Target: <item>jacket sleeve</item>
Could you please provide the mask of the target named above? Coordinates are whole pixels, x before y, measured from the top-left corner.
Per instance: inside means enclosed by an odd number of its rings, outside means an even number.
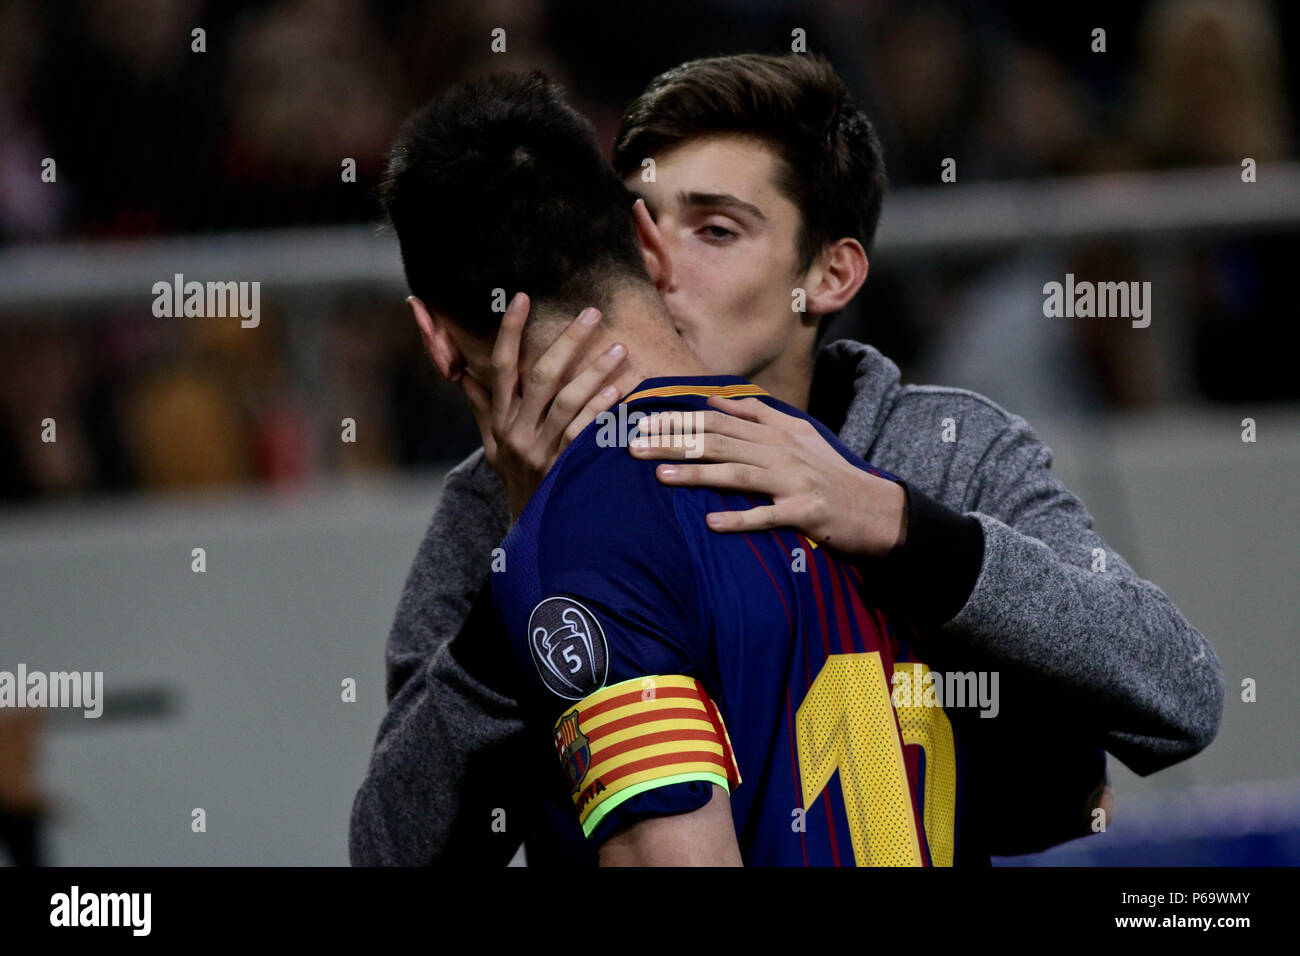
[[[984,531],[984,559],[971,594],[960,611],[943,625],[942,632],[1008,663],[1048,679],[1059,692],[1054,698],[1076,724],[1085,723],[1104,731],[1104,747],[1136,773],[1145,776],[1198,753],[1216,737],[1226,692],[1220,662],[1206,638],[1191,626],[1159,587],[1142,578],[1094,532],[1092,516],[1050,469],[1052,454],[1022,417],[1011,416],[1008,424],[986,450],[967,488],[964,511],[976,515]]]
[[[504,536],[509,522],[504,490],[478,451],[450,473],[405,585],[386,648],[388,710],[380,726],[366,776],[353,802],[349,831],[349,854],[352,865],[430,865],[464,861],[479,865],[508,861],[522,840],[517,827],[511,827],[515,799],[500,771],[510,763],[524,725],[516,702],[482,674],[470,675],[452,651],[451,638],[469,641],[482,637],[483,617],[469,613],[487,578],[493,550]]]
[[[386,647],[386,694],[391,705],[401,687],[429,661],[435,651],[458,632],[491,565],[492,551],[500,545],[509,527],[509,511],[504,487],[479,448],[448,473],[438,504],[405,582]]]

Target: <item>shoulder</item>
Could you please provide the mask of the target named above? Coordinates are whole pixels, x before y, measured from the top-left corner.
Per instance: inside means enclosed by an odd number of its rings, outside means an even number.
[[[888,411],[887,421],[902,419],[930,418],[935,415],[960,416],[971,425],[993,435],[999,434],[1024,422],[1021,417],[1012,413],[986,396],[968,389],[930,384],[911,384],[900,386]]]
[[[985,395],[963,388],[919,384],[903,386],[899,391],[881,430],[882,440],[887,434],[909,436],[914,440],[919,436],[935,435],[937,449],[947,448],[952,455],[960,457],[975,455],[981,462],[998,458],[1014,450],[1051,455],[1033,427],[1021,416],[1011,412]]]
[[[966,389],[928,385],[905,386],[878,438],[888,457],[907,457],[906,474],[934,487],[933,496],[959,511],[978,510],[1010,521],[1009,501],[1057,488],[1057,480],[1051,473],[1054,453],[1027,420],[983,395]]]
[[[586,565],[646,560],[652,555],[665,558],[681,554],[686,546],[677,515],[676,496],[681,490],[662,484],[655,475],[656,462],[634,459],[624,446],[602,447],[590,440],[558,463],[537,519],[539,559]]]
[[[872,345],[849,340],[840,340],[827,345],[819,357],[815,381],[818,417],[835,426],[845,444],[862,456],[874,461],[878,452],[904,452],[917,438],[947,430],[946,441],[951,447],[953,431],[964,436],[961,443],[968,451],[976,446],[986,448],[1006,433],[1027,428],[1025,421],[986,396],[972,390],[936,384],[903,384],[898,366]]]

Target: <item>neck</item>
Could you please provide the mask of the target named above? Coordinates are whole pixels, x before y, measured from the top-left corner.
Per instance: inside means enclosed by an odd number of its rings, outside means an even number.
[[[631,292],[617,295],[598,329],[590,336],[580,356],[570,366],[579,371],[614,344],[621,343],[628,349],[628,357],[611,381],[621,395],[627,395],[644,379],[668,375],[692,376],[714,374],[685,344],[673,329],[666,312],[655,296]],[[528,351],[522,364],[531,365],[564,328],[563,323],[559,323]]]
[[[778,399],[806,412],[810,403],[813,357],[807,348],[791,348],[782,353],[776,360],[749,376],[750,380]]]

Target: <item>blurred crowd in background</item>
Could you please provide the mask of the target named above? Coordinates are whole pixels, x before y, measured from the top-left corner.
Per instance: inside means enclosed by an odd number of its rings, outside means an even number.
[[[540,68],[566,85],[609,147],[622,109],[654,75],[683,60],[716,53],[789,51],[792,28],[805,29],[808,50],[829,56],[880,129],[892,188],[936,186],[943,157],[958,158],[961,183],[1207,166],[1236,167],[1248,156],[1262,165],[1296,158],[1300,8],[1254,0],[1059,4],[866,0],[655,0],[645,3],[521,0],[415,3],[386,0],[68,0],[0,0],[0,248],[67,240],[122,240],[188,233],[379,221],[374,192],[392,135],[404,114],[451,81],[498,70]],[[315,388],[304,387],[294,343],[265,296],[260,327],[154,318],[146,289],[136,304],[91,309],[0,310],[0,499],[16,500],[252,482],[293,484],[321,474],[389,471],[457,460],[480,442],[458,388],[438,382],[399,296],[354,293],[321,298]],[[1300,296],[1292,279],[1295,232],[1202,237],[1179,243],[1167,275],[1179,285],[1180,314],[1156,313],[1156,322],[1179,324],[1181,348],[1173,375],[1155,375],[1154,341],[1113,319],[1044,319],[1041,284],[1069,273],[1108,282],[1147,279],[1136,248],[1108,240],[1064,250],[890,262],[887,245],[878,245],[865,289],[835,331],[878,347],[902,366],[904,379],[972,387],[1024,416],[1145,410],[1177,402],[1247,403],[1299,400]],[[337,440],[344,416],[359,422],[354,445]],[[42,158],[57,159],[58,184],[40,182]],[[58,443],[42,443],[40,421],[58,421]],[[1107,29],[1107,52],[1091,52],[1091,30]],[[491,30],[506,29],[507,53],[492,53]],[[355,184],[340,177],[344,156],[358,163]],[[190,51],[194,27],[205,30],[206,52]]]

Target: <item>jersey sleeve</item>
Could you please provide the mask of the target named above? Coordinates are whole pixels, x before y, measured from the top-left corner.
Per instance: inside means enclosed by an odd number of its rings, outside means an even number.
[[[555,724],[554,742],[584,834],[589,837],[604,836],[637,818],[675,813],[697,808],[710,798],[713,783],[731,792],[741,781],[730,739],[719,710],[697,679],[680,675],[658,675],[626,680],[598,690],[561,715]]]
[[[599,484],[600,469],[583,469],[553,493],[536,538],[540,599],[528,616],[525,670],[537,685],[575,810],[586,836],[600,843],[635,820],[698,810],[712,798],[714,784],[731,791],[741,780],[718,700],[712,650],[690,547],[677,521],[671,490],[657,483],[651,465],[628,458],[611,483]]]

